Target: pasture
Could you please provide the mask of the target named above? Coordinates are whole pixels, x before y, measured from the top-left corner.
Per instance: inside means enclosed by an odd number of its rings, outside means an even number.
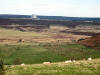
[[[90,61],[86,60],[83,60],[74,62],[68,63],[67,64],[63,62],[56,63],[52,63],[49,65],[40,64],[28,65],[23,66],[17,65],[15,65],[9,66],[8,70],[6,71],[6,75],[100,75],[100,59],[94,59]]]
[[[14,64],[19,64],[23,63],[28,64],[34,64],[46,62],[58,62],[68,60],[77,60],[86,59],[90,57],[95,58],[100,58],[100,51],[80,45],[76,44],[63,44],[59,45],[61,44],[56,45],[46,44],[47,45],[43,44],[45,45],[41,44],[36,45],[32,44],[34,45],[30,44],[21,44],[13,45],[9,45],[5,44],[7,45],[0,45],[0,56],[3,57],[3,58],[5,62],[5,64],[9,64],[7,65]]]

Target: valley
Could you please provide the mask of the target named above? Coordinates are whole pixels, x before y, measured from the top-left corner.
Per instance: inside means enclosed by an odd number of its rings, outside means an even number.
[[[19,20],[14,19],[12,20],[7,22],[2,21],[0,24],[0,58],[1,66],[3,66],[2,61],[1,63],[2,58],[4,63],[4,68],[7,68],[7,70],[3,69],[5,71],[0,73],[5,73],[5,75],[31,75],[29,74],[36,75],[61,75],[59,74],[66,75],[66,74],[73,75],[93,75],[95,71],[96,72],[95,75],[97,75],[99,74],[100,50],[100,27],[99,22],[94,22],[90,23],[85,22],[63,21],[54,21],[42,20],[37,20],[17,19]],[[73,61],[69,63],[65,63],[65,61]],[[91,58],[91,60],[90,61],[87,59]],[[44,63],[49,63],[47,64],[42,64]],[[95,65],[96,62],[96,67]],[[85,71],[86,68],[86,73]]]

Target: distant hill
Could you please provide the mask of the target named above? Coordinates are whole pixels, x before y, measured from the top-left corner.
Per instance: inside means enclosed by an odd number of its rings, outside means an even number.
[[[5,19],[12,18],[30,18],[32,16],[28,15],[10,15],[6,14],[2,14],[1,13],[0,18],[7,18]]]
[[[41,19],[52,20],[64,20],[77,21],[97,21],[98,22],[99,21],[100,23],[100,18],[95,18],[81,17],[71,17],[57,16],[39,16],[37,17]],[[2,14],[1,13],[0,18],[20,18],[18,19],[25,18],[31,18],[31,15],[12,15],[6,14]]]

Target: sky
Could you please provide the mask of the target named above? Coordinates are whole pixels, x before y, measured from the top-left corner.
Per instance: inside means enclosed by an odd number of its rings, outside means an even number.
[[[30,15],[34,14],[39,15],[56,16],[64,16],[79,17],[100,17],[100,0],[0,0],[0,14],[15,14],[26,15]]]

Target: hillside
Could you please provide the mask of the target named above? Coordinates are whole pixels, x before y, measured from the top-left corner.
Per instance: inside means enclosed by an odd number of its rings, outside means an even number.
[[[18,65],[15,66],[15,65],[10,66],[7,70],[6,73],[6,75],[100,75],[100,59],[94,59],[90,61],[86,60],[83,60],[69,63],[65,63],[63,62],[48,64],[49,65],[41,64],[27,65],[24,66]]]
[[[86,59],[90,57],[95,58],[100,58],[100,51],[98,50],[92,49],[81,45],[75,44],[71,44],[67,45],[69,44],[56,45],[42,44],[44,45],[40,44],[38,44],[36,45],[35,43],[29,44],[22,43],[18,44],[11,44],[7,45],[9,44],[2,45],[4,44],[0,44],[0,57],[4,57],[5,63],[6,64],[13,65],[17,64],[16,65],[23,63],[28,64],[35,64],[42,63],[46,61],[55,62],[59,62],[72,59],[73,60],[79,60]]]
[[[93,47],[100,49],[100,33],[96,34],[96,35],[91,37],[84,40],[80,41],[80,45],[81,44],[88,46]]]
[[[38,15],[38,18],[42,19],[53,20],[64,20],[77,21],[99,21],[100,23],[100,18],[96,18],[82,17],[72,17],[58,16],[42,16]],[[0,18],[31,18],[31,15],[14,15],[6,14],[2,14],[1,13]]]

